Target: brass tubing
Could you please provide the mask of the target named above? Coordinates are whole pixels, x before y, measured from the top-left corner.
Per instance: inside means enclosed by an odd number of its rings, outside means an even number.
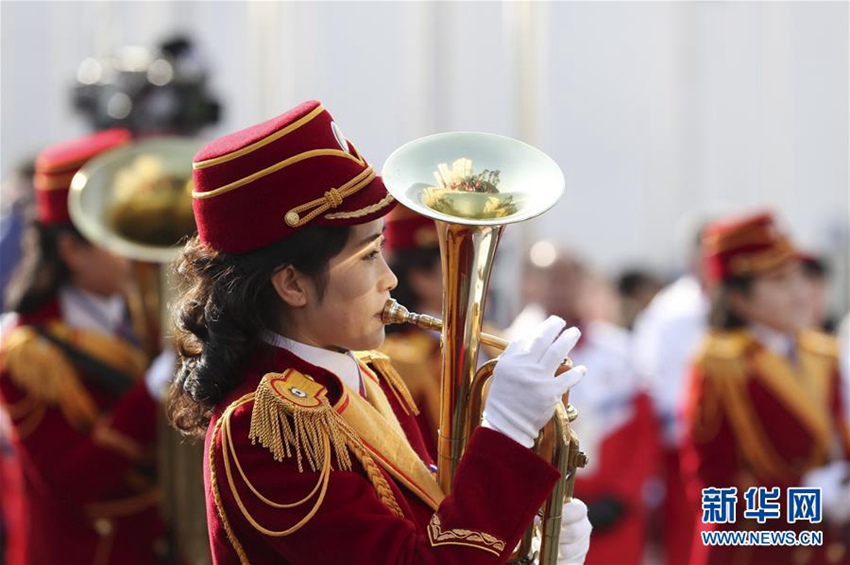
[[[468,403],[470,415],[466,434],[467,438],[471,435],[474,430],[480,423],[482,419],[483,413],[484,390],[493,374],[498,359],[491,359],[481,366],[476,373],[470,387]]]
[[[578,412],[573,406],[562,402],[557,405],[553,419],[555,438],[551,462],[561,473],[562,479],[555,486],[544,506],[544,517],[541,527],[541,544],[539,565],[555,565],[558,561],[558,543],[560,534],[563,504],[568,503],[573,497],[576,474],[577,469],[587,465],[587,457],[580,449],[578,438],[569,424],[577,418]]]
[[[473,226],[436,222],[440,244],[444,293],[441,339],[442,352],[440,417],[438,441],[438,481],[445,495],[451,494],[453,478],[467,440],[469,389],[475,376],[486,295],[495,252],[503,226]]]
[[[443,323],[441,319],[428,315],[415,313],[410,311],[394,299],[390,298],[385,304],[382,314],[382,319],[385,324],[393,324],[408,323],[427,330],[440,331],[442,330]],[[503,338],[485,332],[481,332],[479,336],[479,341],[484,344],[500,351],[504,351],[507,347],[509,342]],[[567,357],[558,369],[558,374],[566,370],[572,369],[572,361]]]
[[[558,541],[560,534],[562,511],[562,507],[566,501],[566,480],[560,480],[555,485],[544,505],[544,518],[541,524],[541,530],[540,565],[557,563],[558,553]],[[558,403],[552,420],[555,434],[551,464],[558,469],[563,479],[569,477],[569,459],[570,445],[568,437],[569,431],[569,423],[563,403]]]

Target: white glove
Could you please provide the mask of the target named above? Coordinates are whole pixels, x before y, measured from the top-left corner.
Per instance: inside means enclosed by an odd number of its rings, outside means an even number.
[[[592,526],[587,517],[587,507],[582,501],[575,498],[563,506],[561,528],[559,543],[558,565],[571,565],[584,563],[586,555],[589,549]]]
[[[175,375],[177,358],[176,353],[172,348],[168,347],[161,352],[151,364],[144,377],[147,390],[154,399],[161,402],[165,396],[168,386]]]
[[[578,329],[573,327],[561,333],[566,324],[561,318],[551,316],[526,336],[511,342],[502,354],[494,372],[488,396],[485,402],[482,425],[500,432],[526,447],[531,447],[540,430],[551,418],[563,395],[573,387],[587,371],[584,366],[575,367],[558,377],[554,376],[558,366],[576,344],[581,334]]]
[[[821,488],[821,496],[824,518],[831,523],[841,525],[850,522],[850,462],[844,461],[836,461],[808,472],[802,478],[802,487]]]

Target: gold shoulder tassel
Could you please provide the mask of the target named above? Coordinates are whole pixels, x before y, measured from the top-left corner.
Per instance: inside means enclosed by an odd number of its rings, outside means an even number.
[[[404,515],[387,481],[357,434],[328,401],[325,387],[295,370],[289,370],[281,374],[271,373],[264,376],[252,398],[254,402],[248,439],[269,450],[277,461],[295,454],[299,472],[303,472],[302,460],[306,459],[312,471],[322,473],[316,488],[321,489],[317,502],[304,520],[289,530],[277,533],[257,527],[269,535],[288,535],[302,526],[316,512],[322,501],[331,469],[331,450],[335,453],[338,470],[351,471],[352,467],[350,453],[354,454],[361,464],[379,499],[398,517]],[[275,507],[294,507],[305,502],[313,493],[303,500],[289,505],[279,505],[261,497],[265,503]],[[227,448],[225,448],[225,463],[227,463]],[[228,470],[228,479],[234,487]]]
[[[299,472],[303,472],[303,458],[307,462],[314,473],[325,466],[324,436],[327,435],[336,459],[338,470],[351,470],[351,460],[346,444],[346,435],[342,428],[345,424],[326,399],[326,388],[293,369],[281,374],[271,373],[264,376],[255,393],[249,436],[254,445],[258,442],[270,451],[278,462],[291,457],[294,450]]]

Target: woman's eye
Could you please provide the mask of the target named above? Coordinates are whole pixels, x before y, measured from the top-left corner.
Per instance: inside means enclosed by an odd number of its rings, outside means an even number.
[[[386,240],[382,238],[378,247],[370,252],[364,256],[364,260],[374,260],[378,258],[378,256],[382,255],[383,250],[386,244]]]

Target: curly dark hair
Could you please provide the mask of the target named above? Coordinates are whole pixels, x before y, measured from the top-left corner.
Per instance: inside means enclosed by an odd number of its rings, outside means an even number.
[[[282,240],[252,252],[241,254],[219,253],[195,237],[187,243],[177,267],[184,289],[175,310],[177,352],[181,360],[175,380],[170,390],[166,408],[172,425],[187,436],[202,437],[209,423],[212,409],[225,395],[239,384],[242,378],[241,369],[260,342],[263,330],[276,330],[287,315],[287,309],[276,293],[270,279],[275,272],[290,265],[314,280],[321,297],[327,285],[329,260],[343,250],[349,237],[350,227],[307,226]]]
[[[61,257],[59,249],[59,241],[64,236],[70,236],[84,244],[90,245],[72,225],[44,225],[36,221],[30,221],[22,240],[22,257],[6,290],[5,302],[7,310],[21,314],[31,313],[39,309],[48,301],[54,298],[62,285],[69,281],[71,276],[70,270]]]

